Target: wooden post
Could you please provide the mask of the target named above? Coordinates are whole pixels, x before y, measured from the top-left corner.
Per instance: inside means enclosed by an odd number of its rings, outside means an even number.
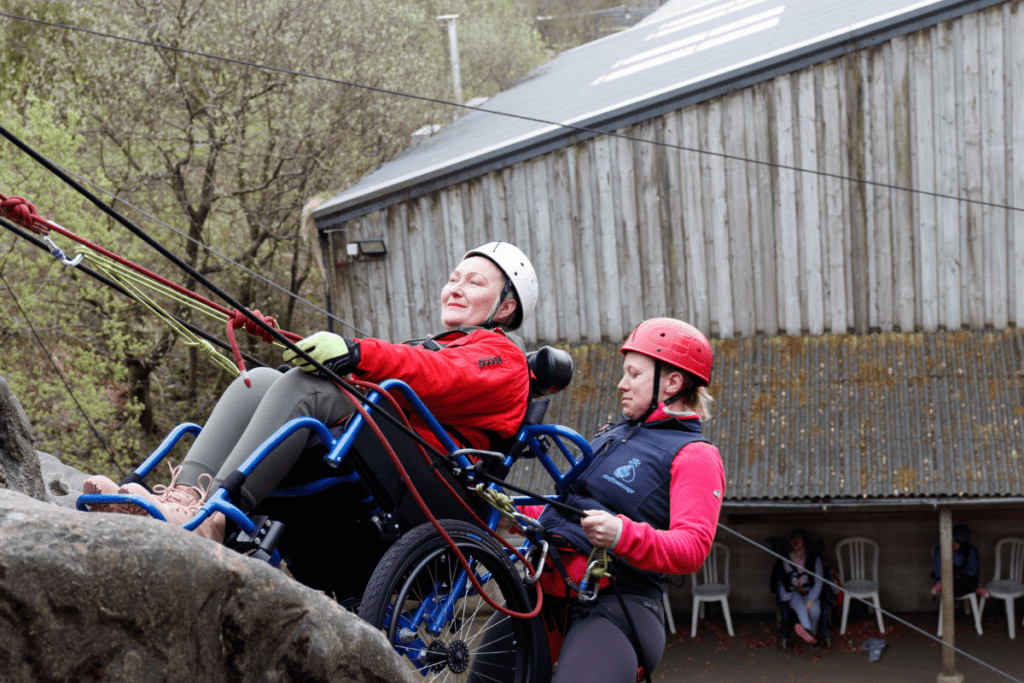
[[[949,507],[940,509],[940,533],[941,577],[943,588],[941,595],[941,602],[943,629],[943,671],[938,677],[938,683],[949,683],[962,680],[962,676],[958,676],[955,670],[955,652],[953,648],[955,644],[953,578],[952,545],[952,515]]]

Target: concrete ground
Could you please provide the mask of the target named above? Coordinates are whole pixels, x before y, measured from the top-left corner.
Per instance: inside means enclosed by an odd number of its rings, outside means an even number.
[[[668,634],[668,644],[662,661],[652,677],[653,682],[795,683],[935,683],[942,670],[942,649],[939,643],[905,625],[886,619],[886,633],[879,635],[874,617],[855,609],[851,613],[846,635],[840,637],[838,623],[832,627],[832,647],[811,647],[798,640],[783,652],[773,615],[733,615],[734,637],[728,637],[720,610],[708,605],[706,619],[698,623],[697,638],[690,639],[690,614],[676,613],[676,635]],[[985,635],[977,636],[971,619],[958,610],[956,617],[956,647],[1009,675],[1004,676],[962,655],[956,656],[956,671],[964,675],[964,683],[997,683],[1003,681],[1024,681],[1024,628],[1017,622],[1017,639],[1009,639],[1005,612],[1000,601],[996,610],[992,604],[987,605],[982,624]],[[897,616],[934,636],[937,624],[937,613],[916,612]],[[865,640],[885,637],[886,645],[879,661],[872,663],[862,648]]]

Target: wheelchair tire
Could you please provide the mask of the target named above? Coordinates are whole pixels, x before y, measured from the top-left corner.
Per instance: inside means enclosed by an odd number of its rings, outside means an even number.
[[[386,553],[371,577],[358,611],[361,618],[384,631],[388,639],[413,670],[428,680],[463,681],[475,683],[531,683],[550,679],[551,665],[546,636],[540,619],[514,619],[491,608],[474,590],[452,550],[430,523],[418,526],[400,538]],[[505,550],[473,524],[455,520],[442,520],[441,524],[470,563],[488,594],[494,601],[518,612],[529,612],[533,605],[519,574]],[[447,596],[461,579],[467,586],[446,619],[436,600]],[[396,620],[391,617],[397,610],[401,616]],[[416,614],[422,614],[414,624]]]

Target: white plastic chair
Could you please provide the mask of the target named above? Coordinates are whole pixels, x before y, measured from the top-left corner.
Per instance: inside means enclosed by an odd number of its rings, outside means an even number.
[[[879,632],[884,632],[883,620],[880,605],[878,575],[877,577],[879,553],[878,544],[871,539],[863,537],[850,537],[836,542],[836,553],[842,588],[844,594],[840,635],[845,635],[851,596],[863,599],[871,598],[877,619]],[[870,550],[870,559],[866,556]],[[870,564],[870,576],[867,572]]]
[[[670,634],[675,634],[676,630],[668,593],[668,582],[663,582],[662,587],[666,626]]]
[[[696,636],[698,616],[704,619],[704,602],[721,602],[729,637],[734,635],[728,601],[728,595],[730,588],[728,581],[729,561],[729,548],[723,543],[715,542],[703,565],[693,576],[693,607],[691,631],[691,638]],[[702,578],[702,582],[697,581]]]
[[[1007,617],[1009,637],[1015,639],[1015,614],[1014,599],[1024,596],[1024,539],[1016,537],[1002,538],[996,545],[995,552],[995,569],[994,578],[985,586],[992,597],[1004,600]],[[1004,554],[1008,555],[1006,567],[1006,578],[1001,578],[1003,566],[1002,562]],[[979,613],[983,612],[987,597],[982,597],[980,602]]]
[[[979,605],[977,593],[973,592],[954,598],[954,613],[955,611],[955,601],[960,600],[964,601],[965,612],[973,612],[973,616],[976,630],[979,635],[983,635],[983,631],[981,623],[981,611]],[[943,613],[942,602],[940,599],[939,604],[939,619],[938,623],[937,636],[941,637],[943,632]]]

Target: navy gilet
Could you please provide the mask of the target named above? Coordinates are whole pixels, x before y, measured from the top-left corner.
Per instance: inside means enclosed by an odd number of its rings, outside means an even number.
[[[669,418],[644,423],[620,422],[598,436],[590,443],[595,456],[591,465],[570,488],[565,503],[580,510],[600,509],[615,514],[622,514],[634,521],[647,524],[656,529],[668,529],[670,525],[670,493],[672,462],[682,448],[694,442],[708,442],[701,433],[699,420]],[[578,519],[569,520],[551,506],[538,519],[546,530],[565,539],[580,552],[588,555],[592,549]],[[637,569],[623,560],[615,564],[613,572],[622,587],[659,598],[661,591],[662,574]]]

